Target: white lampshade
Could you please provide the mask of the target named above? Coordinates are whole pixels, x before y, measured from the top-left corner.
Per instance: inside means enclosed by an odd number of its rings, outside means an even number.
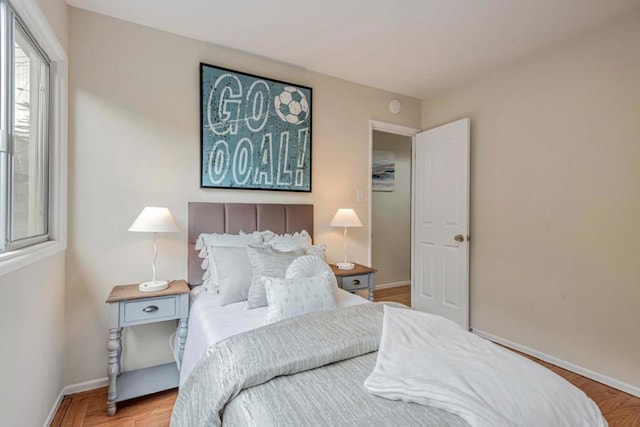
[[[145,207],[128,230],[134,232],[152,232],[156,233],[171,232],[178,232],[180,230],[169,209],[162,207]]]
[[[157,252],[156,233],[176,232],[180,230],[168,208],[158,207],[145,207],[130,227],[128,231],[137,232],[152,232],[154,237],[153,241],[154,255],[152,262],[152,267],[153,275],[151,281],[142,283],[138,286],[141,292],[152,292],[164,290],[169,286],[169,282],[165,280],[160,281],[156,281],[156,264]]]
[[[347,261],[347,247],[348,243],[347,234],[347,228],[354,227],[362,227],[362,224],[354,210],[352,209],[340,208],[336,213],[329,225],[333,227],[344,227],[344,262],[340,262],[336,264],[338,269],[345,270],[350,270],[354,269],[354,264]]]
[[[329,226],[336,227],[359,227],[363,226],[357,215],[353,209],[346,209],[342,208],[337,211]]]

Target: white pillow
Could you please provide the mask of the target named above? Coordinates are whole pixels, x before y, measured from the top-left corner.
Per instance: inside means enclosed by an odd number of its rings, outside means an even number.
[[[251,285],[252,273],[251,264],[245,247],[214,247],[211,253],[212,264],[215,268],[219,288],[220,300],[220,304],[224,306],[232,303],[246,300],[248,295],[248,290]]]
[[[305,253],[305,255],[314,255],[319,257],[323,260],[326,260],[326,244],[317,244],[319,245],[315,245],[301,246]]]
[[[216,266],[212,259],[212,254],[216,247],[246,247],[250,245],[261,245],[263,241],[263,235],[259,232],[255,232],[247,234],[241,231],[239,234],[215,233],[207,234],[200,234],[195,245],[195,249],[200,250],[199,256],[204,259],[200,267],[204,270],[202,285],[208,291],[217,293],[219,286],[218,276],[216,270]]]
[[[297,245],[299,246],[291,245],[280,245],[274,246],[269,244],[265,244],[265,246],[268,246],[280,251],[285,252],[296,250],[302,250],[304,255],[314,255],[326,260],[326,244],[310,245]]]
[[[262,246],[260,247],[252,246],[247,247],[247,253],[252,270],[250,270],[251,276],[250,286],[247,299],[247,308],[251,309],[268,305],[264,287],[260,279],[263,276],[267,276],[280,278],[284,278],[288,267],[294,260],[304,254],[303,249],[296,249],[286,252],[279,251],[269,246]]]
[[[204,233],[199,235],[194,249],[199,250],[208,245],[232,247],[247,246],[250,244],[262,244],[263,240],[263,236],[261,232],[256,231],[251,233],[245,233],[241,230],[238,234],[218,233],[209,233],[211,234]]]
[[[262,277],[261,280],[265,288],[268,302],[268,308],[265,323],[271,323],[314,311],[327,310],[336,308],[334,289],[324,277],[317,276],[302,278],[284,279],[269,277]]]
[[[305,255],[317,255],[325,259],[326,244],[312,245],[312,238],[306,230],[301,230],[303,231],[290,234],[278,235],[270,231],[266,231],[262,232],[263,242],[265,246],[270,246],[280,251],[291,251],[299,248],[303,249]]]
[[[317,276],[324,277],[330,284],[334,290],[337,290],[337,280],[332,270],[323,258],[315,255],[305,255],[294,260],[289,266],[285,274],[285,278],[301,278]]]
[[[301,246],[309,246],[313,243],[311,237],[306,230],[301,230],[303,231],[290,234],[278,235],[272,232],[268,231],[262,233],[263,240],[263,244],[271,246],[280,251],[289,251],[297,248]]]

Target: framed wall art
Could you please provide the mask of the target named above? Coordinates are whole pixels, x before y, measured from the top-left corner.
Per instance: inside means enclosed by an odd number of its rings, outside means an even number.
[[[392,192],[395,188],[395,153],[390,151],[376,150],[372,150],[372,158],[373,162],[372,167],[372,191]]]
[[[272,190],[311,192],[311,148],[312,88],[257,76],[201,63],[200,67],[201,151],[201,188],[214,188]]]

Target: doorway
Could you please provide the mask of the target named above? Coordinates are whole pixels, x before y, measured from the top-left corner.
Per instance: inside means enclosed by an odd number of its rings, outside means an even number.
[[[411,191],[413,179],[413,172],[412,167],[414,136],[421,130],[399,125],[374,120],[370,120],[370,145],[369,154],[370,176],[373,175],[374,142],[381,141],[383,145],[377,147],[382,151],[393,151],[394,145],[398,144],[409,152],[408,167],[408,188],[397,191],[399,184],[394,180],[395,186],[393,191],[374,191],[372,179],[369,180],[368,197],[369,204],[368,231],[368,264],[378,269],[375,282],[376,289],[396,286],[407,285],[411,283],[411,267],[412,263],[411,254],[412,230],[411,220],[412,198]],[[390,263],[385,258],[389,257],[389,248],[383,249],[385,240],[384,235],[390,234],[395,235],[393,227],[393,213],[384,208],[378,209],[391,197],[397,196],[406,190],[410,196],[408,202],[403,202],[403,209],[408,213],[409,229],[402,229],[402,236],[410,245],[399,242],[393,244],[403,248],[404,260]],[[375,240],[378,248],[374,249],[374,226],[378,236]],[[379,228],[386,228],[386,234],[379,234]],[[406,180],[402,180],[404,186],[406,186]],[[383,148],[391,146],[391,150]],[[399,159],[405,158],[403,153]]]
[[[373,130],[372,145],[371,241],[371,263],[378,271],[376,275],[376,288],[380,289],[411,284],[411,240],[412,138],[408,136]]]
[[[370,149],[369,164],[373,166],[374,154],[374,139],[381,133],[408,137],[411,142],[411,178],[409,188],[410,195],[409,274],[411,289],[411,304],[413,308],[439,314],[457,322],[465,328],[469,328],[469,205],[470,183],[470,120],[466,118],[425,131],[377,121],[370,120]],[[394,233],[402,235],[406,232],[392,216],[381,219],[378,213],[379,204],[370,179],[369,184],[369,203],[368,232],[369,264],[378,269],[375,288],[388,287],[404,284],[405,273],[386,277],[385,270],[393,270],[387,266],[385,258],[395,259],[394,249],[390,249],[389,234],[374,236],[374,230],[379,222],[385,222]],[[392,159],[395,173],[395,155],[382,153],[376,156],[377,160],[381,159],[382,171],[391,170],[390,162],[383,161]],[[374,248],[380,240],[384,249]],[[403,209],[395,206],[395,212],[400,213]]]

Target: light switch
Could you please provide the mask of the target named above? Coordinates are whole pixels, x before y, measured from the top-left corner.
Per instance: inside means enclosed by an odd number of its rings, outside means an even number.
[[[364,200],[364,193],[362,189],[356,189],[356,202],[363,202]]]

